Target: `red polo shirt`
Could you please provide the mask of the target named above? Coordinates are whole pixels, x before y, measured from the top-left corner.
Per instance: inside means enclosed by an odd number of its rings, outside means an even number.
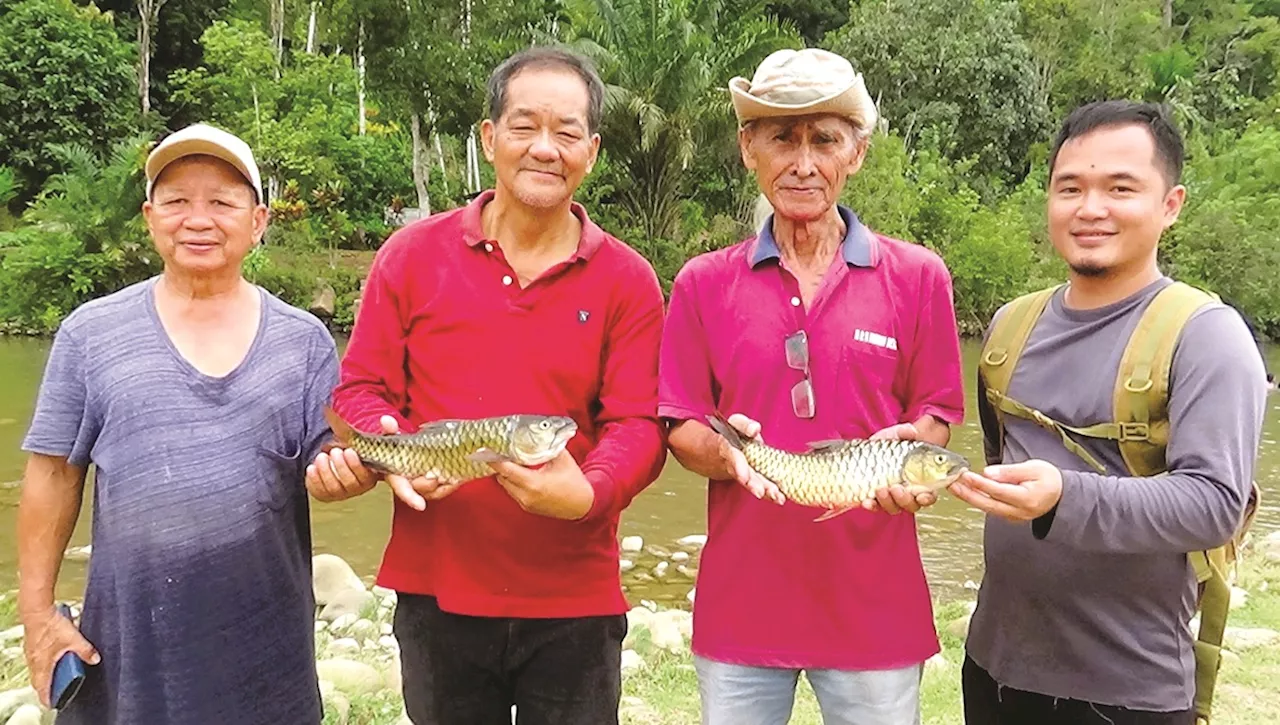
[[[378,431],[380,415],[394,414],[403,430],[414,430],[426,421],[526,413],[569,415],[580,427],[568,447],[595,491],[594,507],[581,521],[563,521],[525,512],[492,477],[469,482],[420,513],[395,500],[391,535],[377,579],[380,585],[404,592],[434,595],[446,611],[477,616],[566,617],[622,613],[628,608],[620,586],[617,546],[618,516],[637,493],[657,478],[666,456],[656,412],[657,357],[661,336],[663,298],[654,270],[640,255],[593,224],[579,204],[572,208],[583,224],[577,253],[522,290],[497,241],[484,239],[480,209],[494,197],[491,190],[463,208],[441,213],[398,230],[380,249],[371,268],[334,397],[335,409],[360,430]]]
[[[692,259],[675,279],[661,352],[659,415],[701,421],[713,411],[745,414],[761,423],[763,439],[772,446],[802,452],[810,441],[868,436],[880,429],[931,414],[954,425],[963,419],[961,360],[949,274],[940,258],[925,248],[873,234],[842,208],[849,232],[807,312],[794,277],[783,268],[767,223],[760,237]],[[817,524],[821,509],[758,500],[736,482],[710,481],[708,492],[708,540],[701,558],[694,611],[693,650],[711,659],[758,666],[864,669],[898,668],[921,662],[938,651],[928,588],[918,550],[914,516],[856,510]],[[813,419],[799,419],[791,408],[790,390],[804,374],[787,366],[783,339],[801,328],[807,332],[816,408]]]

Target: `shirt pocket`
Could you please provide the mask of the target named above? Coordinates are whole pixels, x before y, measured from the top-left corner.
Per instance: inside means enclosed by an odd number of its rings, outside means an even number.
[[[259,444],[258,451],[263,462],[260,468],[259,484],[256,492],[258,502],[273,510],[279,510],[305,490],[300,457],[302,445],[297,441],[271,441]]]
[[[901,357],[897,350],[857,341],[851,341],[843,348],[837,381],[836,398],[840,414],[839,428],[845,436],[868,436],[883,427],[898,422],[902,406],[895,393],[895,383]]]

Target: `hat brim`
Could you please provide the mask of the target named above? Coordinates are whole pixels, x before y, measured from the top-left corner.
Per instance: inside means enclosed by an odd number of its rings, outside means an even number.
[[[742,77],[736,77],[728,83],[734,109],[740,125],[756,119],[823,114],[832,114],[846,118],[863,130],[870,129],[875,123],[874,111],[869,112],[860,101],[857,83],[851,84],[838,92],[801,104],[779,104],[762,99],[749,93],[750,81]]]
[[[197,155],[207,155],[215,157],[228,163],[240,173],[254,190],[258,201],[262,201],[263,196],[261,188],[254,180],[250,171],[238,156],[223,146],[207,139],[191,138],[176,142],[164,147],[159,147],[148,157],[145,167],[145,172],[148,179],[147,196],[149,200],[156,180],[164,168],[175,161],[188,156]]]

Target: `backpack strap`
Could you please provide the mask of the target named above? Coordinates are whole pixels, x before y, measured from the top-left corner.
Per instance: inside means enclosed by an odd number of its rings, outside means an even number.
[[[1203,306],[1215,300],[1210,294],[1182,282],[1173,282],[1154,297],[1138,321],[1122,356],[1114,391],[1114,418],[1117,428],[1112,438],[1117,441],[1127,468],[1135,476],[1152,476],[1166,471],[1165,457],[1169,434],[1167,403],[1173,355],[1183,327],[1192,315]]]
[[[1021,406],[1006,397],[1007,391],[1019,358],[1036,323],[1056,290],[1063,285],[1059,285],[1020,296],[1009,302],[1003,313],[994,321],[979,359],[979,373],[983,379],[987,399],[992,404],[998,421],[996,439],[1001,451],[1004,443],[1004,426],[1003,415],[1007,413],[1022,417],[1030,417],[1023,414]]]

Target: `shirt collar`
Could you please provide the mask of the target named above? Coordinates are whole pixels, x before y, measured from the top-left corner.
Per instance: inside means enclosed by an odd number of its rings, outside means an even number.
[[[464,207],[461,214],[461,229],[463,241],[471,248],[485,242],[495,241],[486,238],[483,231],[482,211],[484,206],[494,199],[495,192],[492,188],[484,191]],[[579,202],[572,202],[571,211],[581,221],[582,231],[578,247],[570,261],[590,259],[601,246],[605,236],[603,230],[590,220],[584,207]]]
[[[847,231],[841,245],[841,252],[846,263],[862,267],[876,267],[875,241],[869,231],[860,221],[851,209],[838,205],[837,209],[845,223]],[[780,251],[772,230],[774,215],[770,214],[762,225],[749,258],[749,265],[753,268],[770,259],[780,259]]]

